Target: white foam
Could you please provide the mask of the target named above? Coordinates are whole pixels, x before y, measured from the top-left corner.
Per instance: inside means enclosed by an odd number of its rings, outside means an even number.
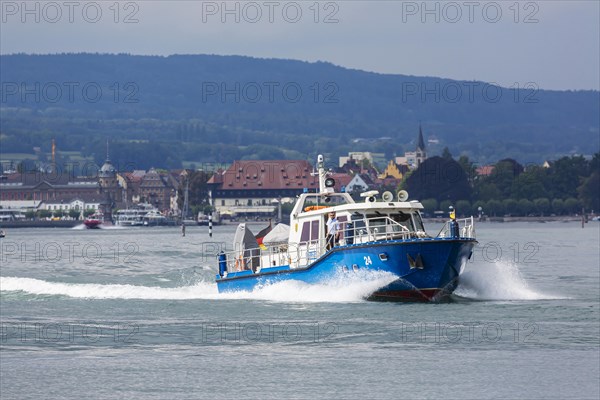
[[[112,284],[105,285],[101,284],[81,284],[53,282],[30,278],[0,277],[0,291],[21,291],[29,294],[42,295],[59,295],[77,298],[102,299],[137,299],[178,300],[204,298],[217,295],[216,284],[201,282],[194,285],[170,288],[147,286]]]
[[[310,284],[295,280],[282,281],[259,288],[251,292],[245,292],[223,293],[222,297],[241,299],[250,299],[267,300],[281,302],[357,302],[362,301],[373,292],[397,279],[395,275],[389,273],[366,271],[360,273],[354,273],[336,277],[326,282],[318,284]]]
[[[473,264],[468,266],[465,272],[460,275],[459,285],[454,293],[459,296],[479,300],[533,300],[556,299],[562,299],[565,297],[558,297],[542,293],[530,287],[525,279],[521,275],[518,265],[504,262]]]
[[[322,284],[307,284],[303,282],[292,280],[279,282],[262,287],[250,292],[244,292],[218,293],[216,283],[204,282],[198,282],[192,285],[170,288],[150,286],[111,284],[106,285],[86,283],[82,284],[53,282],[30,278],[6,277],[0,277],[0,291],[19,291],[35,295],[56,295],[76,298],[99,299],[145,299],[168,300],[209,299],[241,299],[264,300],[282,302],[350,302],[361,301],[372,292],[397,278],[392,274],[371,272],[367,275],[350,274],[346,277],[337,278]]]
[[[97,229],[110,230],[116,230],[125,229],[125,227],[117,225],[99,224],[101,225],[98,225]],[[88,229],[85,224],[80,224],[70,228],[73,230],[83,230]]]
[[[105,230],[120,230],[127,229],[126,227],[119,225],[106,224],[102,224],[98,226],[100,227],[98,228]]]

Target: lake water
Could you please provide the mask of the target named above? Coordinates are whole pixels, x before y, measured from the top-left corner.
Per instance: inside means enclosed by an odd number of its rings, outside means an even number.
[[[591,221],[583,230],[579,223],[483,223],[476,225],[479,244],[471,262],[466,265],[454,302],[439,304],[365,302],[363,298],[380,282],[390,277],[374,277],[368,282],[338,282],[315,287],[287,281],[252,293],[218,294],[214,280],[216,269],[215,253],[222,247],[230,248],[235,226],[218,226],[210,239],[206,227],[188,227],[185,238],[177,228],[153,228],[89,230],[77,229],[12,229],[1,242],[0,295],[0,391],[2,399],[81,398],[124,399],[330,399],[334,398],[559,399],[598,399],[600,395],[600,223]],[[428,231],[435,234],[440,227],[428,226]]]

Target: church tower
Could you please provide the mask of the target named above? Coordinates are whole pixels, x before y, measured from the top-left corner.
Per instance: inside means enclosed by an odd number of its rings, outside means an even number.
[[[425,144],[423,136],[421,124],[420,123],[419,130],[419,134],[418,141],[415,154],[416,156],[416,167],[418,168],[421,164],[421,163],[427,159]]]
[[[103,195],[103,199],[101,201],[101,205],[105,220],[111,220],[112,209],[120,199],[120,192],[117,177],[117,171],[110,161],[108,147],[108,139],[107,141],[106,160],[98,172],[100,191]]]

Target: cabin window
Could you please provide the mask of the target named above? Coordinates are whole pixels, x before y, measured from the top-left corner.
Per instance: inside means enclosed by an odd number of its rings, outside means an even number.
[[[369,228],[372,234],[373,233],[385,233],[386,231],[386,225],[388,222],[386,219],[387,216],[369,215],[367,217],[369,220]]]
[[[311,221],[311,240],[318,240],[319,238],[319,221],[317,220],[313,220],[315,221]]]
[[[355,230],[355,232],[360,233],[360,230],[365,230],[365,224],[363,215],[358,213],[356,213],[351,216],[352,223],[353,221],[353,226]],[[367,231],[363,232],[364,233]]]
[[[315,241],[319,239],[319,229],[320,227],[319,220],[314,220],[312,221],[303,223],[300,241],[301,242]]]
[[[390,218],[397,223],[405,227],[410,231],[415,231],[412,219],[411,220],[411,215],[410,213],[398,212],[400,213],[390,215]],[[394,226],[394,231],[398,231],[400,230],[398,226]]]
[[[421,217],[420,213],[417,212],[413,214],[415,226],[416,226],[416,230],[424,232],[425,230]]]
[[[310,234],[310,223],[308,222],[304,222],[302,228],[301,237],[300,241],[302,242],[306,242],[309,240]]]

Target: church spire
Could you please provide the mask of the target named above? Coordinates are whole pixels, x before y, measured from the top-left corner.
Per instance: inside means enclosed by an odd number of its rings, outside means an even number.
[[[420,122],[419,129],[419,134],[417,147],[417,151],[421,151],[424,152],[425,150],[425,145],[423,136],[421,123]]]

